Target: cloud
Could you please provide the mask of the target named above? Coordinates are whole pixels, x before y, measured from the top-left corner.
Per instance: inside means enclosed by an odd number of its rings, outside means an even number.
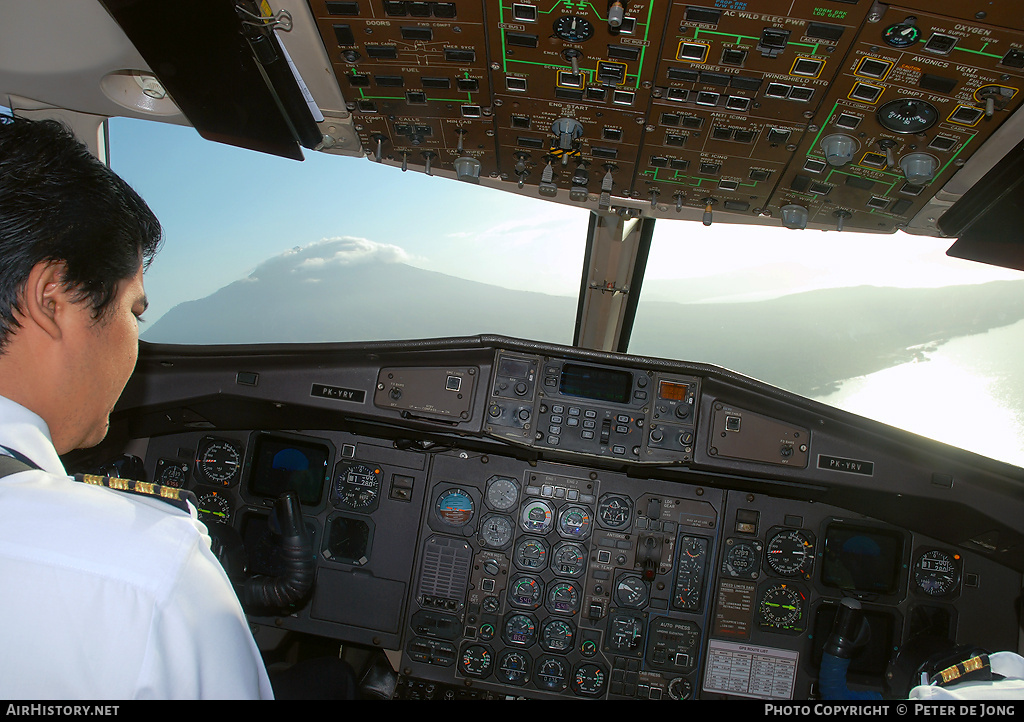
[[[263,279],[283,274],[305,273],[314,274],[330,270],[334,268],[373,263],[400,263],[407,264],[417,259],[400,247],[390,244],[380,243],[363,238],[345,236],[325,239],[307,246],[297,246],[263,262],[254,270],[250,278],[255,279]]]

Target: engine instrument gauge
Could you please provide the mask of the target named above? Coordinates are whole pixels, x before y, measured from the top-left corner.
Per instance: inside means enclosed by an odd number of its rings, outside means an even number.
[[[361,464],[341,464],[336,468],[334,487],[336,504],[356,510],[363,509],[369,509],[378,501],[382,474],[381,468]]]
[[[464,489],[454,488],[445,491],[439,496],[435,504],[435,513],[438,519],[447,526],[456,527],[462,527],[469,523],[473,518],[475,507],[472,497]]]
[[[547,565],[548,549],[547,543],[542,539],[530,537],[522,537],[515,547],[513,557],[516,566],[522,569],[540,571]]]
[[[223,487],[229,487],[235,485],[239,480],[241,473],[243,453],[241,446],[235,442],[213,437],[204,437],[201,441],[197,451],[195,466],[196,475],[201,481]]]
[[[766,587],[760,597],[757,607],[757,617],[758,623],[762,628],[771,630],[796,633],[802,632],[804,627],[804,610],[806,599],[806,595],[794,585],[783,583],[774,583]]]
[[[569,671],[566,661],[558,657],[546,656],[539,658],[534,676],[534,681],[538,688],[546,690],[560,692],[566,689],[568,685]]]
[[[933,597],[943,597],[948,596],[956,590],[960,580],[960,555],[940,550],[931,550],[923,553],[916,560],[913,567],[913,578],[915,584],[921,592]]]
[[[779,576],[810,578],[814,555],[814,543],[808,533],[800,530],[782,530],[773,536],[769,541],[766,547],[766,560],[769,567]]]
[[[575,539],[584,539],[589,536],[592,522],[591,512],[586,508],[578,506],[568,506],[560,512],[558,519],[558,531],[560,535]]]
[[[521,613],[516,613],[506,619],[504,627],[504,636],[505,640],[508,644],[522,647],[527,647],[533,644],[537,639],[538,630],[536,622],[530,615]]]
[[[706,538],[684,535],[679,538],[678,549],[678,570],[672,600],[673,608],[697,613],[702,607],[702,600],[708,555],[709,542]]]
[[[893,132],[903,134],[914,134],[923,132],[935,125],[938,120],[938,112],[934,106],[927,102],[919,99],[904,98],[887,102],[880,107],[877,114],[877,118],[880,125]]]
[[[496,511],[506,512],[513,508],[517,503],[519,495],[519,484],[514,480],[508,477],[494,476],[488,482],[484,500],[490,508]]]
[[[561,39],[567,42],[577,43],[585,41],[594,35],[594,27],[592,23],[585,18],[576,16],[563,16],[555,20],[553,28],[554,34]]]
[[[480,678],[487,676],[490,672],[494,662],[493,654],[489,648],[483,645],[473,644],[466,647],[461,655],[459,664],[463,675]]]
[[[608,629],[606,640],[606,648],[614,654],[637,655],[642,650],[644,623],[642,617],[637,612],[625,612],[617,611],[609,614]]]
[[[510,603],[514,606],[527,609],[536,609],[541,605],[543,597],[543,589],[541,584],[535,577],[524,575],[513,580],[509,587],[508,595]]]
[[[512,520],[507,516],[496,514],[492,514],[484,517],[480,525],[480,535],[484,544],[493,548],[500,548],[504,547],[510,543],[514,534],[514,526]]]
[[[231,503],[222,492],[212,490],[197,495],[197,509],[199,521],[208,522],[230,523],[232,511]]]
[[[581,598],[580,590],[575,583],[566,581],[558,581],[551,586],[547,594],[547,609],[554,614],[575,615],[578,611]]]
[[[517,686],[525,684],[528,680],[530,672],[530,665],[529,656],[517,650],[507,650],[502,654],[497,663],[495,675],[501,682]]]
[[[646,605],[649,600],[649,590],[645,582],[636,575],[631,574],[621,577],[616,584],[614,591],[614,600],[618,606],[633,608],[640,608]]]
[[[520,524],[525,531],[540,534],[546,533],[552,528],[554,521],[554,513],[551,505],[546,501],[538,499],[530,499],[524,504],[520,516]]]
[[[567,576],[576,578],[582,576],[586,568],[586,549],[575,542],[559,542],[554,548],[552,555],[552,568],[555,574],[562,576]]]
[[[573,625],[569,622],[559,619],[549,619],[543,626],[541,630],[540,641],[541,646],[548,651],[560,653],[567,652],[572,649],[575,632]]]
[[[580,695],[589,696],[599,696],[603,693],[607,679],[606,673],[602,667],[593,663],[584,663],[577,668],[573,678],[573,690]]]

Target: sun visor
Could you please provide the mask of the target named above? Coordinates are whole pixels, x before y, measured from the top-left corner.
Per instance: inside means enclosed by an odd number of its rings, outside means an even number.
[[[973,186],[939,219],[938,226],[943,234],[958,238],[946,253],[950,256],[1024,271],[1024,140],[1002,158],[982,179]]]
[[[101,0],[183,113],[204,139],[298,160],[304,159],[300,146],[315,148],[323,138],[275,31],[276,19],[262,17],[256,3],[249,0],[180,0],[172,4],[156,0]]]

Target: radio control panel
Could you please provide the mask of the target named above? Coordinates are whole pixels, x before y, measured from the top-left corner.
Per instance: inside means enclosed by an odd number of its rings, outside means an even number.
[[[691,460],[695,441],[700,382],[696,377],[657,374],[653,372],[546,357],[529,356],[500,351],[495,364],[485,430],[499,437],[521,441],[535,447],[638,461]]]

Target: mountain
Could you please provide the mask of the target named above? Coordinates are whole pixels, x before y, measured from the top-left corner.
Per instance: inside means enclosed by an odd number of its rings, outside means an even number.
[[[954,338],[974,334],[1014,323],[1024,318],[1024,281],[1000,281],[983,284],[927,289],[878,288],[866,286],[816,290],[753,303],[693,304],[652,303],[637,319],[631,339],[630,352],[641,354],[649,353],[713,363],[805,395],[817,397],[837,390],[838,382],[925,357],[924,353]]]
[[[781,261],[770,265],[739,269],[725,273],[679,280],[655,279],[643,279],[642,298],[646,301],[663,301],[679,303],[695,303],[757,301],[786,294],[779,289],[793,289],[829,286],[824,272],[790,261]]]
[[[403,262],[400,249],[349,237],[297,249],[264,262],[248,277],[231,283],[207,297],[177,305],[155,322],[143,336],[144,340],[164,343],[225,344],[268,342],[318,342],[425,338],[493,333],[571,344],[577,303],[576,298],[521,292],[416,268]]]
[[[198,344],[406,339],[491,333],[571,344],[577,299],[508,289],[416,268],[405,263],[399,249],[356,239],[335,239],[292,251],[264,262],[247,278],[231,283],[205,298],[176,305],[147,330],[145,341]],[[651,300],[644,292],[629,348],[634,353],[713,363],[805,395],[819,396],[834,390],[839,382],[922,357],[922,353],[951,339],[1011,324],[1024,318],[1024,281],[1002,281],[983,284],[930,289],[851,287],[810,291],[757,302],[683,304]]]

